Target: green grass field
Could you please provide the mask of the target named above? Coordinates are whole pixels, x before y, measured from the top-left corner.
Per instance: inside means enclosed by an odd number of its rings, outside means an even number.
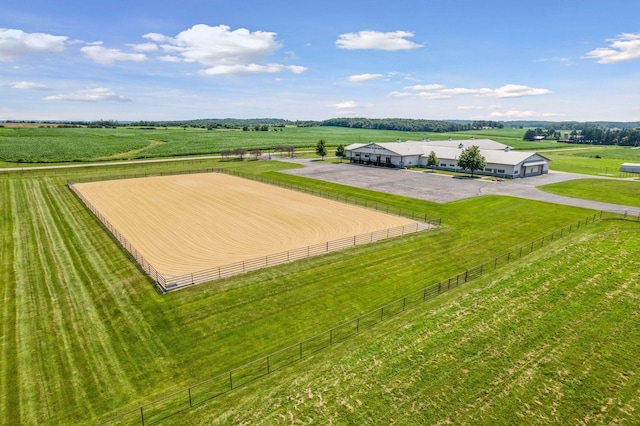
[[[0,198],[2,254],[0,272],[2,307],[0,311],[0,424],[65,424],[94,423],[283,348],[378,307],[390,301],[486,261],[512,248],[587,216],[587,210],[503,197],[479,197],[443,205],[279,174],[277,169],[291,166],[275,162],[216,162],[203,160],[195,163],[172,163],[0,174]],[[212,167],[236,167],[246,172],[365,199],[444,219],[440,230],[348,250],[194,287],[167,295],[157,295],[148,279],[135,267],[65,186],[66,179],[90,175],[103,176]]]
[[[190,128],[169,128],[145,130],[139,128],[121,127],[117,128],[0,128],[0,167],[12,167],[38,163],[57,163],[137,159],[214,154],[240,147],[250,150],[256,148],[266,150],[277,146],[290,145],[299,148],[313,149],[319,139],[325,139],[329,147],[358,143],[394,141],[399,138],[403,140],[421,140],[428,137],[434,140],[444,140],[450,137],[455,139],[488,138],[511,145],[517,149],[536,150],[562,147],[568,145],[547,141],[534,143],[522,141],[523,129],[503,129],[453,133],[403,132],[394,131],[357,129],[333,127],[308,127],[304,128],[288,127],[274,131],[210,130]]]
[[[577,198],[599,201],[629,206],[635,206],[640,207],[640,182],[636,181],[624,181],[604,179],[579,179],[575,180],[541,186],[537,188],[555,194]]]
[[[628,147],[611,147],[575,146],[574,144],[574,148],[565,151],[545,152],[542,154],[551,160],[550,166],[552,170],[591,175],[611,176],[618,177],[621,164],[625,162],[640,162],[640,149]],[[625,177],[632,177],[634,175],[626,172]]]
[[[502,269],[382,322],[370,330],[235,391],[164,420],[160,424],[397,424],[410,425],[443,424],[504,425],[523,424],[639,424],[640,389],[637,354],[640,350],[640,317],[638,309],[640,290],[640,242],[636,237],[640,223],[608,221],[599,223],[584,233],[577,233]]]

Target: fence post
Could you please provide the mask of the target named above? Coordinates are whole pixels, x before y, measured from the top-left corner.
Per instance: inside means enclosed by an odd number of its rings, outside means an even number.
[[[356,332],[358,333],[359,331],[359,327],[360,317],[357,318]]]
[[[232,372],[231,370],[229,373],[230,386],[230,390],[233,390]]]
[[[192,403],[191,388],[188,388],[189,401],[190,407],[190,408],[193,407]]]
[[[142,426],[144,426],[145,422],[144,421],[144,415],[143,408],[141,405],[140,410],[141,418],[141,422]]]
[[[303,354],[302,346],[302,342],[300,342],[299,349],[300,354],[298,355],[300,355],[300,359],[302,359],[302,352]]]
[[[406,305],[406,296],[403,300],[403,309],[401,310],[405,311]]]
[[[383,321],[384,313],[384,307],[382,307],[381,310],[381,316],[380,321]]]

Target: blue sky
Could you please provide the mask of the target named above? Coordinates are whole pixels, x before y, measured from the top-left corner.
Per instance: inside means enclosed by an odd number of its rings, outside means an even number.
[[[139,0],[100,2],[69,0],[27,0],[5,3],[0,14],[0,120],[15,119],[60,120],[173,120],[207,118],[282,118],[294,120],[320,120],[337,117],[516,120],[640,121],[640,2],[636,0],[579,1],[427,0],[348,0],[305,3],[300,1]]]

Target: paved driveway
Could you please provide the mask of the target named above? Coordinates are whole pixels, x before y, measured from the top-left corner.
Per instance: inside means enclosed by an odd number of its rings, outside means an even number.
[[[338,164],[300,159],[302,160],[286,160],[302,164],[303,168],[284,171],[287,173],[346,185],[441,203],[449,202],[481,195],[502,195],[613,212],[627,212],[632,215],[640,215],[640,208],[573,198],[551,194],[537,189],[536,186],[576,179],[594,177],[553,171],[546,175],[502,181],[493,181],[452,177],[447,175],[427,173],[402,169],[391,169],[347,164]]]

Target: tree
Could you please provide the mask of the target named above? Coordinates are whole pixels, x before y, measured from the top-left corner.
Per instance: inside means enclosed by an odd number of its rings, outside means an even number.
[[[458,159],[458,165],[463,169],[472,171],[471,172],[472,177],[475,170],[482,170],[486,165],[486,159],[480,154],[479,147],[474,145],[463,150],[461,154]]]
[[[342,162],[342,160],[345,156],[345,150],[343,145],[341,143],[336,149],[336,156],[340,158]]]
[[[316,154],[322,157],[322,160],[324,160],[324,156],[326,156],[327,152],[326,146],[326,142],[324,139],[320,139],[317,143],[316,148]]]
[[[247,153],[247,150],[243,148],[237,148],[233,150],[233,154],[238,156],[241,161],[243,160],[243,156]]]
[[[434,151],[431,151],[427,159],[427,167],[433,168],[439,165],[439,160]]]
[[[251,154],[254,155],[255,159],[257,160],[262,154],[262,150],[260,149],[253,149],[252,151],[251,149]]]

